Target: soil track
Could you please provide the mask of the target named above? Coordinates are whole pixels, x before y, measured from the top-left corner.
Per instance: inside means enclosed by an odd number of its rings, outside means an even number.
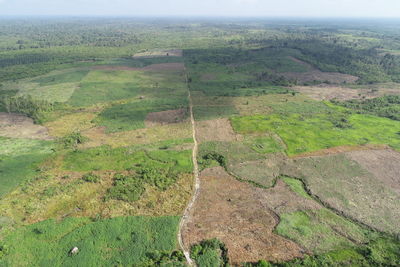
[[[6,113],[0,112],[0,136],[16,138],[38,139],[45,140],[49,140],[53,139],[49,136],[47,128],[43,126],[34,124],[32,119],[20,114]]]
[[[198,143],[196,137],[196,130],[194,117],[193,112],[193,104],[189,87],[188,88],[189,109],[190,115],[190,119],[192,127],[192,136],[194,143],[192,153],[192,158],[194,169],[193,168],[194,180],[194,193],[192,197],[185,210],[180,222],[178,232],[178,241],[181,248],[184,254],[188,264],[191,266],[196,265],[190,257],[190,244],[184,242],[182,235],[183,229],[187,224],[189,219],[190,213],[195,202],[198,196],[200,191],[200,187],[199,170],[197,159],[198,149]],[[186,73],[186,83],[188,83],[188,77]]]

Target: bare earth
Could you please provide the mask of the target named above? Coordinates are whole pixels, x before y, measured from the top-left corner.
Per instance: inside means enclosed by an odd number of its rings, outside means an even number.
[[[358,77],[346,74],[334,72],[323,72],[315,68],[309,64],[298,59],[293,57],[289,57],[294,61],[302,64],[306,66],[310,69],[310,71],[304,72],[291,72],[279,73],[289,79],[294,79],[301,83],[316,81],[328,81],[331,83],[339,84],[340,83],[352,83],[356,82],[359,78]]]
[[[232,128],[231,124],[229,120],[225,118],[221,118],[217,119],[201,121],[196,122],[196,127],[197,133],[196,137],[199,142],[214,141],[236,141],[241,137],[235,133]]]
[[[382,182],[400,195],[400,153],[389,149],[384,150],[379,150],[357,151],[346,153],[347,156],[358,163],[364,168],[371,173]]]
[[[184,52],[180,49],[173,49],[169,50],[164,50],[152,51],[148,51],[137,53],[132,57],[134,58],[146,58],[163,57],[167,56],[182,57],[183,53]]]
[[[304,250],[293,242],[273,233],[275,226],[279,223],[279,219],[272,210],[265,205],[265,199],[262,199],[263,191],[248,184],[240,182],[226,173],[223,168],[217,167],[204,170],[200,176],[201,186],[200,193],[191,211],[188,221],[183,230],[183,238],[185,244],[192,245],[206,239],[217,238],[226,244],[230,260],[233,265],[238,265],[242,262],[253,262],[263,259],[274,261],[284,261],[292,259],[295,257],[302,257]]]
[[[293,89],[306,95],[316,100],[328,100],[335,99],[343,101],[345,100],[360,99],[369,99],[379,97],[385,95],[385,94],[396,95],[400,94],[400,90],[396,88],[379,88],[378,90],[360,89],[355,89],[337,86],[331,85],[320,85],[318,86],[297,86],[293,88]]]
[[[153,127],[153,126],[169,124],[174,123],[178,123],[184,121],[187,116],[187,109],[179,109],[175,110],[170,110],[158,112],[154,112],[150,113],[146,116],[145,123],[146,127]]]
[[[12,114],[0,112],[0,136],[16,138],[22,138],[35,139],[48,140],[53,139],[49,136],[47,128],[39,125],[34,124],[32,119],[22,115],[16,114]]]

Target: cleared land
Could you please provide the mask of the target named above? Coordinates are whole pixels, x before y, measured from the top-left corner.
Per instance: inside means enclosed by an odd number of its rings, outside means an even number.
[[[302,256],[303,250],[293,242],[279,236],[273,233],[274,228],[279,222],[277,216],[259,200],[260,192],[250,185],[245,183],[240,182],[226,174],[220,166],[203,171],[200,178],[201,186],[201,191],[199,196],[195,203],[187,225],[183,232],[183,237],[186,244],[195,244],[205,239],[218,238],[225,243],[228,249],[228,255],[234,265],[243,262],[251,262],[258,261],[260,258],[275,261],[289,260],[293,258]]]
[[[0,136],[16,138],[41,139],[39,140],[50,140],[52,139],[49,135],[48,131],[46,127],[40,125],[34,124],[32,119],[20,114],[15,114],[0,112]]]
[[[196,122],[196,136],[199,142],[216,141],[236,141],[240,139],[240,135],[235,134],[233,130],[229,120],[225,118],[219,118],[221,119],[207,120]]]

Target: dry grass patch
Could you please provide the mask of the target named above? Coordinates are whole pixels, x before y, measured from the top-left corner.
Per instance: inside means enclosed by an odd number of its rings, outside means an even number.
[[[370,226],[381,231],[399,234],[400,224],[400,196],[397,189],[392,188],[389,184],[390,178],[390,174],[384,178],[382,174],[378,174],[381,178],[376,177],[344,153],[340,154],[318,157],[314,157],[295,159],[293,168],[280,169],[290,176],[301,178],[306,184],[311,193],[316,196],[323,202],[329,206],[341,212],[346,216]],[[398,165],[398,158],[397,153],[386,166]],[[384,165],[378,169],[384,173]],[[399,172],[396,170],[390,173],[395,175]],[[381,160],[385,160],[386,156]]]
[[[82,144],[82,148],[88,148],[103,145],[109,145],[112,147],[118,147],[139,144],[148,144],[173,139],[180,139],[191,138],[192,132],[191,124],[187,122],[183,123],[179,123],[157,126],[149,128],[146,128],[129,131],[119,132],[107,134],[105,131],[105,127],[97,127],[86,130],[81,133],[86,137],[90,140]]]
[[[330,148],[320,150],[316,151],[308,152],[291,156],[291,158],[302,158],[316,156],[323,156],[337,154],[346,152],[357,151],[367,151],[371,150],[388,149],[389,147],[390,146],[379,144],[367,144],[365,145],[354,145],[338,146]]]
[[[43,126],[34,124],[32,119],[25,116],[24,115],[8,113],[0,112],[0,136],[15,138],[39,139],[44,140],[50,140],[52,139],[49,135],[47,128]]]
[[[233,130],[231,124],[229,120],[225,118],[220,118],[222,119],[217,119],[201,121],[196,122],[196,137],[199,142],[214,141],[238,141],[242,139],[240,135],[236,134]]]
[[[226,244],[228,251],[228,255],[232,264],[239,264],[243,262],[255,262],[260,259],[264,259],[274,261],[286,261],[303,255],[303,250],[295,243],[273,233],[275,227],[279,222],[278,218],[260,199],[263,191],[253,187],[249,184],[240,182],[230,176],[220,167],[206,169],[201,174],[201,190],[192,210],[187,224],[183,230],[183,235],[184,243],[188,246],[198,243],[203,240],[208,239],[217,238]]]
[[[51,136],[60,137],[64,136],[73,132],[87,130],[95,125],[91,122],[97,115],[96,113],[86,112],[79,112],[77,113],[69,114],[61,117],[53,121],[45,123],[45,125],[48,129]]]
[[[389,149],[384,150],[371,150],[353,151],[345,154],[364,168],[371,173],[382,182],[400,195],[400,153]]]

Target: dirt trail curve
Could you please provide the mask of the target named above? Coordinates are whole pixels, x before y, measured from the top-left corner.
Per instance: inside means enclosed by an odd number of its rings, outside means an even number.
[[[191,266],[195,266],[196,265],[190,257],[190,248],[185,246],[182,236],[182,229],[189,219],[189,215],[194,203],[198,196],[200,189],[199,170],[197,161],[198,145],[196,137],[195,120],[194,120],[192,100],[189,87],[188,88],[188,94],[189,104],[190,118],[192,126],[192,131],[194,144],[192,154],[192,159],[194,167],[193,171],[195,180],[194,193],[184,212],[179,225],[178,236],[179,244],[184,254],[188,264]],[[188,79],[185,67],[186,82],[188,85]]]

